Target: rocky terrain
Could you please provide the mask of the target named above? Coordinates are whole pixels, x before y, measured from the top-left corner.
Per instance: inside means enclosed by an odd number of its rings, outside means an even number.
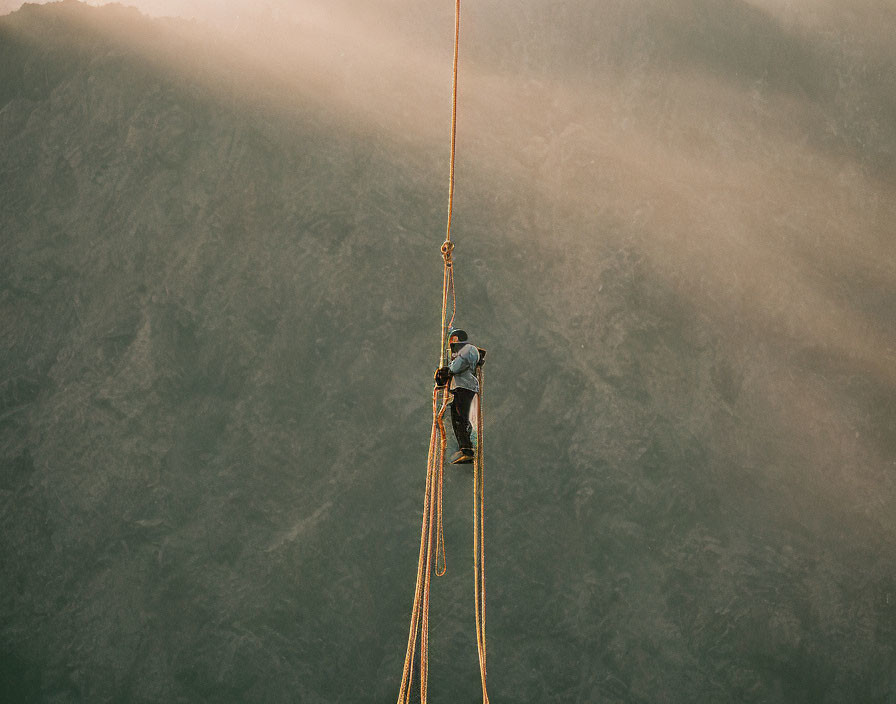
[[[446,189],[452,6],[428,14],[418,2],[270,4],[241,24],[155,18],[118,5],[96,8],[71,1],[23,7],[0,21],[0,699],[12,702],[386,702],[397,696],[414,584],[433,368],[436,364]],[[500,0],[465,8],[455,227],[459,320],[489,352],[485,390],[489,691],[494,704],[516,702],[896,702],[896,255],[896,15],[882,2],[816,3],[809,9],[771,0],[510,3]],[[469,470],[450,468],[445,477],[445,524],[449,572],[433,585],[430,702],[480,701],[473,619]]]

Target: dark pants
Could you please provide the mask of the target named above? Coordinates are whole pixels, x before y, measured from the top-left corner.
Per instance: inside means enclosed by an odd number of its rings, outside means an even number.
[[[473,391],[462,388],[458,388],[453,391],[453,399],[450,407],[453,430],[460,450],[472,454],[472,446],[471,435],[472,425],[469,417],[471,404],[475,395]]]

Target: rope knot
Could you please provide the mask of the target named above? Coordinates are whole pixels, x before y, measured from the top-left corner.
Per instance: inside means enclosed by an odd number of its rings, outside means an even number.
[[[452,252],[454,248],[454,244],[450,240],[446,240],[442,245],[440,250],[444,259],[446,267],[451,267],[453,262],[452,261]]]

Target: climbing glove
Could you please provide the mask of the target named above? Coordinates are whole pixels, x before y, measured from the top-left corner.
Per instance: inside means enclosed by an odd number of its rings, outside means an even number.
[[[446,365],[436,370],[434,377],[436,386],[440,387],[446,385],[450,379],[451,375],[449,368]]]

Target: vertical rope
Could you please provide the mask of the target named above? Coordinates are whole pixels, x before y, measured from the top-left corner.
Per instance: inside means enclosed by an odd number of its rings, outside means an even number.
[[[449,329],[453,326],[456,314],[456,297],[454,283],[454,271],[451,265],[449,275],[449,285],[451,293],[452,303],[452,312],[451,317],[447,325],[447,329]]]
[[[433,421],[427,463],[427,471],[421,531],[421,539],[414,599],[412,609],[409,635],[398,701],[399,704],[408,704],[413,674],[412,669],[416,646],[416,641],[420,616],[424,579],[425,549],[430,531],[429,522],[429,499],[433,474],[431,470],[434,458],[437,428],[436,417],[438,405],[438,389],[433,389]]]
[[[456,308],[451,254],[453,247],[451,236],[455,182],[458,75],[459,40],[460,26],[460,0],[455,0],[455,24],[452,81],[452,104],[450,134],[449,185],[448,207],[446,231],[446,237],[441,249],[445,262],[443,285],[442,331],[440,347],[440,360],[439,367],[443,365],[445,358],[446,337],[447,299],[449,283],[453,300],[451,322],[448,324],[453,324]]]
[[[430,585],[432,574],[432,547],[433,539],[432,532],[436,485],[434,470],[431,466],[428,473],[431,477],[430,484],[431,493],[428,500],[429,508],[429,529],[427,539],[423,592],[422,599],[421,630],[420,657],[420,698],[421,704],[426,704],[427,700],[428,678],[428,655],[430,596]]]
[[[485,557],[484,534],[484,426],[483,419],[484,373],[480,366],[476,371],[479,384],[479,404],[477,418],[477,444],[474,468],[473,495],[473,545],[474,579],[474,600],[477,642],[483,699],[483,704],[489,704],[486,681],[487,677],[485,627]]]
[[[442,245],[441,249],[444,261],[443,274],[442,301],[441,320],[441,330],[439,359],[438,366],[441,367],[445,365],[447,360],[446,344],[447,332],[446,320],[447,316],[447,308],[449,285],[449,281],[453,282],[453,267],[451,259],[451,252],[453,248],[453,244],[447,241]]]
[[[447,442],[444,425],[442,419],[449,400],[448,390],[442,392],[442,402],[435,416],[435,420],[439,435],[438,443],[434,446],[435,452],[433,461],[428,469],[430,480],[429,515],[429,530],[421,608],[422,613],[421,624],[420,673],[421,704],[427,704],[428,684],[428,654],[430,599],[430,584],[433,571],[433,542],[434,512],[437,506],[441,513],[442,472],[444,464],[444,452]],[[435,561],[437,565],[439,548],[437,539],[435,547],[436,554]],[[434,518],[440,527],[442,522],[440,514]]]
[[[411,693],[418,630],[420,634],[420,703],[427,704],[430,589],[432,571],[441,576],[447,571],[442,513],[444,464],[447,441],[443,418],[450,396],[449,390],[436,387],[433,392],[433,418],[427,462],[427,471],[417,575],[408,642],[397,704],[409,704]],[[455,179],[458,65],[460,18],[460,0],[455,0],[455,19],[450,146],[448,214],[445,241],[441,247],[444,262],[441,310],[441,329],[438,367],[444,366],[447,360],[446,334],[448,326],[453,325],[456,312],[456,298],[453,270],[451,233]],[[483,703],[488,704],[485,686],[484,593],[484,544],[481,540],[482,526],[482,431],[481,394],[482,374],[480,368],[480,408],[477,424],[479,449],[474,467],[474,553],[477,638],[483,689]],[[452,302],[451,317],[446,326],[449,290]],[[434,526],[436,531],[435,542],[433,534]]]
[[[442,419],[448,402],[448,395],[446,391],[440,405],[439,400],[442,389],[434,388],[432,401],[433,419],[427,463],[427,472],[421,531],[421,539],[414,599],[411,612],[411,621],[401,684],[397,704],[409,704],[413,675],[413,663],[416,651],[417,636],[420,632],[420,664],[422,704],[426,703],[428,664],[428,641],[429,589],[432,560],[431,556],[434,508],[436,492],[441,493],[441,489],[435,486],[442,479],[437,469],[443,467],[444,451],[446,441]]]
[[[440,439],[437,467],[437,525],[436,562],[435,567],[436,575],[442,577],[447,571],[447,561],[444,542],[443,515],[442,509],[443,489],[444,461],[447,445],[447,436],[441,413],[438,420]],[[445,394],[445,405],[447,405],[449,395],[446,389]]]
[[[458,65],[460,21],[460,0],[455,1],[455,26],[454,45],[452,91],[452,106],[450,140],[449,190],[448,216],[446,232],[446,241],[450,241],[452,219],[455,178],[455,161],[456,141],[457,107]]]

